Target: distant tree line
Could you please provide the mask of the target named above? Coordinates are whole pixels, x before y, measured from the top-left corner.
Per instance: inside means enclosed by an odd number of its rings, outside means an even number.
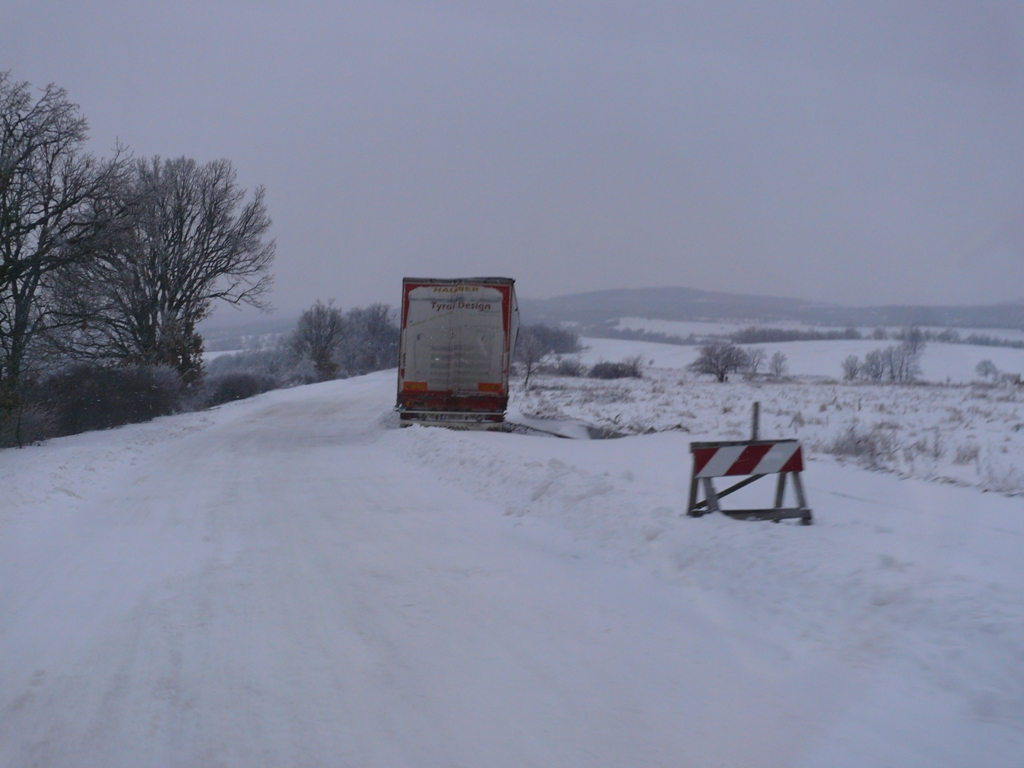
[[[1003,339],[984,334],[969,334],[961,339],[957,331],[952,330],[943,332],[934,335],[934,340],[940,341],[944,341],[948,343],[995,347],[1005,347],[1019,349],[1024,349],[1024,340],[1017,340]],[[947,338],[942,338],[943,334],[947,334]]]
[[[862,338],[861,332],[854,328],[847,328],[843,330],[830,330],[826,331],[773,328],[751,326],[745,329],[733,333],[730,337],[733,343],[740,344],[755,344],[800,341],[839,340],[858,340]]]
[[[609,322],[589,330],[595,337],[642,341],[678,345],[700,345],[713,341],[729,341],[735,344],[759,344],[801,341],[855,340],[866,339],[903,341],[906,329],[891,331],[880,326],[865,334],[853,327],[832,330],[779,328],[751,326],[732,333],[718,336],[712,334],[699,336],[692,333],[685,337],[640,329],[618,328]],[[1024,340],[1014,340],[995,337],[988,334],[972,333],[962,336],[956,329],[930,330],[918,329],[926,342],[1017,348],[1024,349]]]
[[[692,333],[685,337],[641,329],[620,328],[615,326],[613,320],[594,328],[589,329],[588,334],[598,338],[605,338],[634,341],[642,341],[683,346],[696,345],[700,343],[700,339]]]

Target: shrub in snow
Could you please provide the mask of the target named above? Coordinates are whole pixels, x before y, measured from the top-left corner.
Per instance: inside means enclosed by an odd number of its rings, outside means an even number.
[[[957,465],[967,465],[978,460],[980,451],[978,445],[974,444],[965,444],[958,448],[952,462]]]
[[[40,406],[29,404],[9,412],[0,413],[0,448],[26,445],[50,438],[57,435],[56,423],[51,413]]]
[[[999,374],[999,370],[991,360],[985,359],[978,363],[975,370],[978,375],[983,378],[995,377]]]
[[[245,399],[280,387],[280,381],[276,377],[266,374],[247,372],[233,372],[207,378],[205,406],[210,407],[237,400]]]
[[[308,357],[296,358],[286,346],[282,345],[272,348],[248,351],[236,354],[219,356],[207,365],[207,382],[215,381],[218,377],[231,373],[245,373],[277,380],[279,386],[292,386],[317,382],[320,378],[313,363]]]
[[[642,378],[643,372],[643,358],[640,354],[635,356],[624,358],[623,363],[629,367],[630,371],[630,377],[637,378]]]
[[[605,379],[636,378],[642,378],[641,358],[638,357],[625,360],[621,362],[600,362],[591,367],[589,374],[590,378]]]
[[[884,424],[878,424],[866,431],[860,429],[855,421],[842,433],[833,440],[822,447],[825,452],[839,457],[856,459],[872,467],[877,467],[888,461],[894,459],[897,447],[892,428]]]
[[[936,433],[930,445],[927,437],[923,437],[910,444],[904,446],[902,450],[904,459],[908,464],[912,464],[918,457],[923,456],[937,462],[940,459],[945,455],[945,449],[941,437]]]
[[[107,367],[83,362],[51,376],[42,382],[32,395],[33,402],[51,414],[57,435],[66,435],[145,421],[182,410],[186,394],[179,377],[172,369],[162,366]]]
[[[559,376],[576,377],[582,377],[587,375],[588,369],[578,358],[572,357],[567,357],[559,360],[554,369],[554,373]]]

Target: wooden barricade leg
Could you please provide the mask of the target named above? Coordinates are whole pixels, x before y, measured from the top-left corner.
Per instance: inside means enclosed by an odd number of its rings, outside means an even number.
[[[786,478],[787,473],[779,473],[778,478],[775,496],[774,505],[775,508],[781,508],[783,504],[785,492]]]
[[[702,516],[703,513],[697,507],[698,483],[698,478],[692,475],[689,493],[689,500],[687,510],[687,514],[694,517]]]
[[[709,512],[720,512],[718,497],[715,491],[710,477],[704,477],[703,481],[705,496],[707,504],[707,508]]]
[[[798,507],[805,513],[801,518],[801,523],[805,525],[810,525],[812,521],[812,514],[806,503],[801,477],[799,472],[793,472],[793,481]]]

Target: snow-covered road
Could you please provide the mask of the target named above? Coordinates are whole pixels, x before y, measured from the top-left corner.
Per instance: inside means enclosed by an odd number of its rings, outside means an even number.
[[[392,427],[393,371],[275,393],[217,409],[0,454],[0,766],[660,766],[1020,765],[1024,702],[1020,551],[1024,537],[1020,501],[819,463],[807,474],[819,524],[811,528],[680,517],[688,435],[658,435],[597,443]],[[973,524],[962,522],[964,504],[977,499]]]

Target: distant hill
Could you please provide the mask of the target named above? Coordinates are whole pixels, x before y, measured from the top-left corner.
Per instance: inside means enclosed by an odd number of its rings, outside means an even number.
[[[799,321],[809,324],[841,327],[854,326],[901,326],[910,325],[981,328],[1024,328],[1024,304],[1003,304],[979,306],[905,306],[851,307],[786,298],[720,293],[680,287],[616,289],[566,295],[544,300],[520,299],[521,315],[525,323],[579,323],[586,327],[603,325],[616,318],[633,317],[679,321],[722,320]]]

